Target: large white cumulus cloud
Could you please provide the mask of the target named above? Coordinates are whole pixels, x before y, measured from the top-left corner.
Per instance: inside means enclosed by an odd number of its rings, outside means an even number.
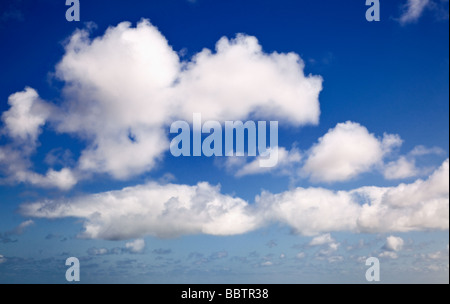
[[[250,206],[244,200],[220,194],[219,187],[214,187],[206,183],[200,183],[196,186],[178,185],[161,185],[154,183],[128,188],[121,190],[86,196],[68,202],[46,201],[22,206],[21,213],[42,218],[57,218],[72,217],[85,219],[84,225],[85,231],[82,236],[87,238],[118,239],[131,239],[137,236],[152,235],[162,237],[175,237],[180,235],[191,234],[229,235],[245,233],[258,227],[258,219]]]
[[[44,201],[22,205],[20,210],[23,215],[41,218],[56,218],[73,217],[83,219],[85,231],[82,236],[90,238],[115,239],[130,239],[150,235],[162,237],[170,237],[188,234],[232,235],[246,233],[259,227],[273,223],[285,224],[293,228],[298,234],[311,235],[340,231],[348,231],[358,233],[373,233],[404,232],[422,230],[444,230],[449,228],[449,161],[447,160],[428,179],[386,188],[374,187],[366,187],[348,191],[332,191],[321,188],[299,188],[276,194],[265,192],[258,196],[254,204],[250,204],[241,199],[222,194],[219,188],[202,182],[195,186],[179,185],[161,185],[154,183],[122,189],[123,190],[90,195],[67,201]]]
[[[261,118],[282,119],[289,125],[317,124],[320,114],[318,97],[322,87],[322,78],[313,76],[304,76],[304,64],[297,54],[265,54],[255,37],[239,35],[233,41],[223,37],[217,44],[215,53],[205,48],[189,62],[182,62],[163,35],[145,19],[134,29],[128,21],[108,29],[104,35],[91,40],[86,31],[77,31],[70,39],[66,47],[66,53],[56,69],[58,77],[66,83],[65,92],[67,101],[57,117],[59,131],[73,133],[86,139],[89,145],[83,152],[79,162],[80,169],[88,171],[109,173],[117,178],[125,178],[151,170],[158,159],[168,147],[168,141],[165,135],[167,126],[176,119],[191,121],[193,112],[201,112],[204,119],[225,120],[241,120],[254,113]]]

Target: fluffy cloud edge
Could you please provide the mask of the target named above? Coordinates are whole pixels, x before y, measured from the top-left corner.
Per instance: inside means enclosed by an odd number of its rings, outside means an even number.
[[[395,187],[365,187],[347,191],[333,191],[321,188],[298,188],[277,194],[265,192],[255,198],[255,204],[250,204],[242,199],[222,194],[218,186],[214,187],[207,183],[200,183],[194,186],[150,183],[120,190],[84,196],[70,200],[52,201],[43,201],[20,205],[20,213],[25,216],[49,219],[71,217],[83,219],[84,232],[79,237],[115,240],[140,238],[149,235],[164,238],[178,237],[182,235],[203,234],[220,236],[244,234],[270,224],[279,223],[289,226],[299,234],[310,236],[325,234],[316,239],[315,243],[339,244],[325,233],[345,231],[356,233],[388,233],[433,230],[449,230],[449,159],[438,169],[425,180],[419,179],[409,184],[401,184]]]
[[[322,90],[323,79],[319,76],[304,74],[305,65],[300,56],[294,53],[265,53],[256,37],[239,34],[233,39],[223,37],[217,43],[214,51],[205,49],[195,55],[188,61],[182,61],[161,32],[146,19],[142,19],[134,28],[130,22],[122,22],[115,26],[111,26],[100,36],[91,39],[89,30],[76,30],[66,41],[64,55],[55,68],[55,75],[64,82],[62,103],[57,105],[41,100],[35,89],[29,88],[11,95],[9,101],[11,108],[2,115],[5,126],[1,132],[16,141],[25,141],[30,152],[20,154],[19,160],[4,156],[12,147],[0,147],[0,164],[5,163],[8,168],[4,171],[11,181],[28,183],[38,187],[55,187],[65,190],[72,188],[82,177],[93,173],[108,174],[115,179],[124,180],[153,170],[169,147],[165,128],[172,122],[178,119],[191,120],[193,112],[202,112],[204,118],[222,121],[243,119],[250,116],[283,120],[288,125],[299,126],[318,123],[320,114],[319,94]],[[75,168],[64,168],[58,172],[50,168],[46,175],[31,172],[30,156],[35,150],[38,137],[47,123],[57,132],[68,134],[81,138],[85,144]],[[21,167],[19,174],[15,174],[17,165]]]

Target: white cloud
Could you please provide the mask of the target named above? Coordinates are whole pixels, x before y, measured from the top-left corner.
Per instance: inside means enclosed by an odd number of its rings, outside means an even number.
[[[117,178],[125,178],[151,170],[168,147],[165,127],[176,119],[191,121],[193,112],[201,113],[204,120],[242,120],[252,113],[262,118],[283,119],[287,124],[300,125],[317,123],[320,115],[318,96],[322,88],[322,78],[303,75],[304,64],[297,54],[265,54],[255,37],[239,35],[233,41],[223,37],[217,44],[215,53],[206,49],[194,56],[190,62],[181,62],[179,57],[156,27],[144,19],[133,29],[128,21],[109,28],[105,35],[91,40],[86,31],[77,31],[66,46],[66,53],[57,67],[57,75],[66,82],[65,93],[67,102],[56,118],[59,132],[73,133],[86,139],[89,143],[79,161],[80,168],[84,171],[109,173]]]
[[[295,126],[318,123],[320,113],[318,97],[322,87],[322,77],[304,74],[304,63],[297,54],[264,53],[256,37],[239,35],[234,39],[221,38],[217,44],[215,52],[205,49],[188,61],[182,61],[163,35],[148,20],[142,20],[134,29],[128,21],[109,28],[103,36],[91,39],[87,30],[77,30],[67,41],[63,58],[56,67],[56,76],[65,83],[62,105],[52,105],[41,100],[35,90],[28,88],[24,91],[11,95],[9,101],[11,108],[1,116],[5,124],[4,133],[12,138],[30,141],[25,147],[31,147],[29,152],[16,159],[11,156],[5,157],[12,147],[0,147],[0,163],[11,163],[5,172],[13,181],[26,182],[40,187],[55,186],[66,190],[74,185],[77,179],[90,173],[107,173],[117,179],[125,179],[152,170],[168,148],[167,127],[177,119],[191,121],[193,112],[200,112],[205,120],[242,120],[251,115],[261,118],[278,119]],[[29,157],[35,148],[35,142],[47,121],[58,133],[67,133],[81,138],[86,145],[82,151],[75,168],[67,168],[60,172],[50,171],[45,175],[39,175],[30,171]],[[18,179],[13,167],[21,165]]]
[[[389,251],[385,251],[379,254],[380,259],[381,258],[392,259],[398,259],[398,254],[395,252]]]
[[[297,254],[296,257],[296,258],[300,260],[305,258],[306,256],[307,255],[303,252],[301,252]]]
[[[321,188],[299,188],[278,194],[272,194],[264,191],[256,200],[260,210],[264,210],[265,216],[270,219],[286,224],[292,227],[297,233],[305,235],[314,235],[326,232],[339,231],[354,231],[356,228],[356,221],[359,215],[360,209],[358,202],[354,201],[351,194],[345,191],[335,192]]]
[[[318,96],[322,88],[322,78],[303,75],[304,64],[298,55],[293,53],[285,54],[274,53],[270,54],[263,53],[261,46],[256,38],[240,34],[233,41],[224,37],[217,42],[215,54],[205,49],[194,57],[191,63],[186,64],[187,70],[181,74],[180,83],[176,92],[183,99],[181,112],[186,119],[192,119],[192,112],[201,112],[204,119],[213,119],[221,121],[230,120],[244,120],[250,113],[255,112],[258,117],[279,120],[296,125],[317,124],[320,113]]]
[[[410,160],[403,156],[397,160],[386,164],[384,170],[383,174],[386,179],[391,180],[408,178],[417,176],[420,173],[416,166],[414,160]]]
[[[309,244],[309,246],[322,246],[322,249],[317,253],[317,257],[321,258],[326,257],[330,257],[334,252],[338,250],[340,244],[335,241],[331,236],[329,233],[327,234],[320,235],[312,239],[312,240]]]
[[[42,130],[41,129],[45,123],[50,114],[50,108],[44,101],[40,100],[37,92],[33,89],[27,87],[25,91],[16,93],[10,96],[7,103],[10,105],[10,109],[2,114],[2,119],[5,125],[6,133],[12,138],[19,139],[23,142],[27,142],[34,145],[38,137]]]
[[[324,234],[316,237],[308,244],[311,246],[318,246],[331,243],[335,241],[334,240],[329,233],[328,234]]]
[[[404,232],[416,230],[433,229],[448,229],[449,223],[448,213],[449,211],[449,160],[447,159],[440,168],[435,171],[427,180],[420,179],[410,184],[401,184],[396,187],[381,188],[377,187],[364,187],[356,190],[353,192],[371,203],[364,204],[358,219],[359,230],[368,232],[379,231],[383,231],[387,232],[392,231]]]
[[[312,244],[328,244],[322,255],[329,255],[338,249],[339,245],[327,233],[337,231],[347,231],[359,233],[371,233],[402,232],[426,230],[446,230],[449,226],[449,159],[427,179],[420,179],[410,184],[401,184],[395,187],[364,187],[349,191],[333,191],[321,188],[299,188],[276,194],[264,192],[255,199],[256,203],[251,205],[241,199],[221,194],[219,187],[214,187],[206,183],[200,183],[195,186],[150,183],[121,190],[91,195],[63,201],[45,201],[22,205],[20,210],[23,215],[41,218],[55,218],[74,217],[82,219],[85,230],[82,236],[89,238],[118,239],[130,239],[150,235],[161,237],[172,237],[189,234],[232,235],[245,233],[274,222],[287,224],[300,234],[309,235],[326,234],[313,239]]]
[[[17,172],[16,177],[17,181],[28,183],[37,186],[44,188],[49,188],[56,187],[62,190],[68,190],[72,188],[76,183],[77,185],[78,180],[74,174],[69,168],[64,168],[59,171],[56,171],[50,168],[45,175],[43,175],[28,171]]]
[[[146,235],[151,235],[161,237],[175,237],[180,235],[193,234],[230,235],[245,233],[258,227],[260,223],[249,205],[241,199],[220,194],[220,189],[203,182],[193,186],[149,183],[149,184],[78,198],[64,202],[54,201],[45,201],[21,206],[21,213],[36,217],[45,218],[55,218],[74,217],[84,219],[84,233],[80,236],[90,238],[99,238],[112,240],[137,238]]]
[[[376,165],[380,165],[385,155],[391,151],[393,147],[401,145],[402,141],[397,135],[389,135],[385,134],[383,139],[378,139],[364,127],[357,123],[351,122],[339,123],[335,128],[330,130],[308,151],[308,155],[302,170],[305,175],[310,177],[311,180],[317,182],[326,182],[347,181],[357,176],[362,173],[370,171]]]
[[[0,255],[0,264],[5,263],[7,260],[3,255]]]
[[[369,233],[392,232],[403,232],[421,230],[439,229],[444,230],[449,228],[449,161],[447,160],[426,180],[419,180],[410,184],[401,184],[396,187],[364,187],[349,191],[333,191],[321,188],[298,188],[278,194],[264,192],[256,200],[258,208],[266,219],[287,224],[296,230],[299,234],[312,235],[335,231],[345,231]]]
[[[438,147],[427,148],[427,147],[420,145],[418,146],[416,146],[409,154],[409,155],[414,156],[422,156],[432,154],[438,155],[442,155],[446,152],[442,149]]]
[[[129,250],[132,253],[141,253],[144,251],[145,247],[145,241],[142,239],[136,239],[135,241],[129,242],[126,243],[125,248]]]
[[[250,175],[262,174],[270,172],[277,172],[282,174],[289,172],[293,165],[299,164],[302,158],[300,153],[298,149],[294,148],[289,151],[282,147],[278,147],[273,157],[278,158],[278,162],[276,166],[272,167],[260,167],[260,160],[265,158],[261,156],[256,157],[253,161],[245,164],[245,158],[238,159],[238,157],[230,157],[226,159],[226,168],[238,168],[235,174],[236,177],[241,177],[245,176]],[[267,150],[270,151],[270,148]]]
[[[407,2],[404,6],[404,10],[401,16],[400,17],[399,22],[404,25],[410,23],[415,22],[420,18],[427,7],[431,4],[431,0],[407,0]]]
[[[404,241],[402,238],[393,236],[388,236],[390,237],[387,237],[385,246],[383,247],[388,251],[390,251],[397,252],[402,250],[404,245]]]
[[[431,172],[432,169],[428,168],[418,168],[416,165],[416,159],[428,155],[442,155],[446,152],[440,148],[436,147],[428,148],[424,146],[421,145],[417,146],[406,155],[398,157],[398,159],[383,165],[383,174],[386,180],[391,180],[402,179],[425,175]]]

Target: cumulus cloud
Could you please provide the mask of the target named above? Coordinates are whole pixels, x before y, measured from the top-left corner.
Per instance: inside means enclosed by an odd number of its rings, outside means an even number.
[[[391,152],[394,147],[401,145],[402,142],[399,136],[385,134],[383,138],[377,138],[364,127],[357,123],[349,122],[339,124],[334,128],[329,130],[307,153],[307,158],[302,169],[303,174],[310,177],[311,180],[317,182],[327,182],[346,181],[355,177],[362,173],[370,171],[376,165],[380,165],[385,155]]]
[[[135,241],[129,242],[126,243],[125,248],[129,250],[132,253],[141,253],[144,251],[145,247],[145,241],[142,239],[136,239]]]
[[[50,109],[48,105],[40,99],[36,91],[30,88],[26,88],[25,91],[16,93],[9,97],[8,102],[10,109],[2,114],[2,120],[5,125],[5,132],[12,138],[31,143],[35,143],[41,131],[42,126],[45,124],[50,114]]]
[[[384,134],[382,138],[377,138],[364,127],[357,123],[348,121],[344,123],[337,124],[335,128],[331,129],[314,145],[308,151],[301,151],[295,147],[289,150],[283,147],[278,147],[276,154],[279,160],[277,166],[266,168],[260,167],[259,162],[263,157],[259,156],[248,162],[249,157],[232,157],[228,158],[220,164],[237,177],[269,173],[289,176],[293,180],[309,177],[312,182],[340,182],[347,181],[358,176],[363,173],[377,171],[381,172],[386,180],[396,180],[428,175],[433,168],[416,166],[416,159],[430,154],[439,155],[446,154],[443,150],[437,147],[428,148],[423,146],[417,146],[405,155],[396,156],[395,150],[401,146],[403,142],[399,135]],[[387,157],[394,160],[386,162]]]
[[[414,160],[407,159],[406,157],[402,156],[397,160],[386,164],[384,170],[383,174],[385,178],[389,180],[400,179],[408,178],[417,176],[419,174],[419,170],[417,168]]]
[[[259,221],[249,205],[241,199],[221,194],[219,187],[214,187],[206,183],[200,183],[195,186],[149,183],[145,185],[127,188],[120,190],[82,197],[67,201],[44,201],[21,206],[21,212],[35,217],[46,218],[55,218],[74,217],[84,219],[85,232],[80,237],[108,239],[112,240],[138,238],[147,235],[162,237],[175,237],[180,235],[191,234],[231,235],[244,233],[259,227]]]
[[[442,155],[446,153],[440,148],[436,147],[428,148],[424,146],[420,145],[417,146],[406,155],[398,157],[398,159],[390,162],[384,165],[383,169],[383,173],[384,177],[388,180],[402,179],[414,177],[418,176],[423,175],[430,172],[429,168],[420,168],[416,166],[416,159],[428,155]]]
[[[104,35],[91,39],[87,30],[77,30],[66,42],[64,56],[56,67],[56,76],[64,82],[63,103],[58,106],[42,101],[35,90],[27,87],[25,91],[11,95],[9,102],[11,108],[1,116],[5,124],[5,133],[14,139],[27,140],[31,151],[18,159],[8,156],[11,148],[0,147],[0,163],[10,163],[6,175],[14,175],[13,181],[25,182],[42,187],[55,186],[65,190],[71,188],[83,173],[106,173],[117,179],[126,179],[153,169],[169,146],[166,130],[169,124],[178,119],[191,121],[193,112],[202,113],[203,118],[210,120],[240,120],[250,116],[282,120],[287,124],[298,126],[318,123],[320,112],[318,97],[322,87],[322,77],[304,74],[304,63],[297,54],[265,53],[256,38],[240,34],[234,39],[223,38],[219,40],[214,51],[205,49],[188,61],[182,61],[159,30],[147,20],[143,20],[134,27],[128,22],[123,22],[108,29]],[[86,144],[74,170],[67,168],[59,172],[49,170],[45,176],[27,170],[29,154],[33,152],[39,135],[47,121],[58,133],[67,133],[82,139]],[[22,168],[16,177],[14,165]],[[246,171],[252,173],[251,165]]]
[[[327,234],[321,235],[314,238],[313,239],[309,244],[311,246],[318,246],[331,243],[335,241],[334,240],[329,233]]]
[[[364,187],[348,191],[333,191],[321,188],[298,188],[278,194],[263,192],[256,200],[263,215],[266,219],[287,224],[300,234],[311,235],[334,231],[347,231],[369,233],[392,232],[403,232],[419,230],[442,229],[448,229],[449,225],[449,162],[447,159],[427,180],[420,179],[410,184],[401,184],[395,187]]]
[[[403,12],[399,19],[399,22],[403,25],[410,23],[415,22],[420,18],[427,7],[429,7],[432,2],[429,0],[407,0],[407,3],[404,5]]]
[[[337,251],[340,245],[340,244],[335,241],[331,236],[329,233],[327,234],[320,235],[312,239],[312,240],[309,244],[309,246],[321,246],[322,248],[317,252],[316,257],[320,259],[326,257],[330,257],[333,253]]]
[[[426,180],[418,179],[413,183],[400,185],[393,187],[363,187],[348,191],[333,191],[321,188],[298,188],[277,194],[265,192],[255,198],[255,204],[250,204],[241,199],[220,193],[220,188],[212,186],[207,183],[200,183],[194,186],[150,183],[121,190],[90,195],[69,200],[55,201],[50,200],[21,205],[20,212],[26,216],[49,219],[70,217],[81,218],[85,229],[81,237],[113,240],[138,238],[147,235],[162,237],[173,237],[190,234],[229,235],[243,234],[271,223],[281,223],[290,226],[296,233],[312,236],[322,235],[312,240],[312,244],[337,244],[330,250],[335,251],[339,245],[326,233],[342,231],[361,233],[385,233],[432,230],[446,230],[449,226],[449,160],[447,160]]]
[[[44,101],[41,100],[35,90],[27,87],[23,92],[19,92],[14,94],[9,97],[8,102],[11,108],[2,114],[3,127],[0,131],[1,135],[7,136],[10,141],[6,146],[0,146],[0,172],[7,176],[2,182],[18,182],[29,183],[40,187],[49,188],[56,187],[65,190],[70,188],[77,183],[77,179],[70,169],[64,168],[59,171],[49,169],[45,175],[36,173],[31,170],[32,165],[29,159],[35,151],[38,145],[38,138],[52,111],[52,107]]]
[[[253,114],[261,118],[280,119],[291,125],[317,124],[320,114],[318,97],[322,87],[322,77],[304,76],[304,63],[297,54],[264,53],[256,37],[238,35],[235,39],[221,38],[217,44],[215,51],[205,49],[186,62],[181,61],[164,36],[148,20],[142,20],[134,29],[128,21],[109,28],[103,36],[91,40],[87,31],[80,30],[74,33],[67,42],[64,56],[56,68],[56,75],[65,82],[65,103],[52,118],[59,132],[75,134],[88,142],[79,160],[79,168],[84,171],[108,173],[117,178],[122,179],[151,170],[169,146],[165,128],[176,119],[191,121],[193,112],[201,113],[203,118],[209,120],[241,120]]]
[[[390,237],[387,237],[385,246],[383,247],[388,251],[390,251],[397,252],[402,250],[404,245],[404,241],[402,238],[393,236],[388,236]]]
[[[361,230],[369,232],[374,231],[398,231],[403,232],[415,230],[430,229],[448,229],[449,221],[448,217],[449,205],[449,160],[447,159],[440,168],[435,171],[427,180],[420,179],[413,183],[409,184],[401,184],[396,187],[381,188],[375,187],[365,187],[353,192],[368,200],[372,203],[363,206],[358,220],[358,224]]]

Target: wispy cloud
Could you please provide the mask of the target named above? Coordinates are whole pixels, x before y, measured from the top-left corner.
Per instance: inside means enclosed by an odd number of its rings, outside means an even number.
[[[403,8],[403,12],[399,19],[399,22],[403,25],[404,25],[418,21],[424,12],[426,8],[430,7],[430,4],[433,2],[430,0],[408,0],[406,4],[405,4]]]
[[[32,220],[28,220],[23,222],[13,229],[4,233],[0,233],[0,242],[3,243],[13,243],[17,241],[17,240],[12,238],[10,237],[18,236],[22,235],[28,227],[34,225],[34,221]]]

